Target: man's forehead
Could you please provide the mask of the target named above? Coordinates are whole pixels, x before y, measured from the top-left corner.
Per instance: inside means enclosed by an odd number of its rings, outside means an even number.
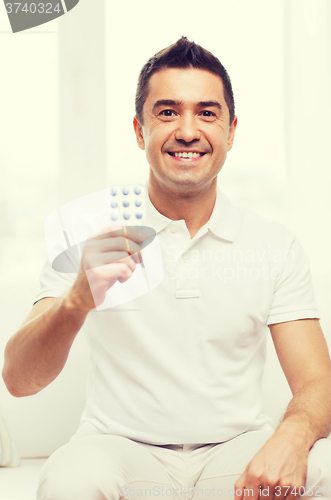
[[[153,99],[173,99],[179,101],[183,101],[187,98],[197,96],[194,100],[201,101],[203,100],[207,101],[216,100],[216,97],[224,97],[223,83],[221,77],[205,70],[194,68],[165,68],[154,73],[151,77],[149,83],[149,96]]]

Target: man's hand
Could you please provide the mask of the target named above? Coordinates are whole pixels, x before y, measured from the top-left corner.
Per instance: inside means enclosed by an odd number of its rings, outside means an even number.
[[[138,254],[140,247],[138,243],[142,243],[147,238],[147,234],[140,229],[134,227],[126,226],[126,236],[123,228],[117,225],[111,225],[105,229],[103,233],[95,236],[89,239],[84,247],[82,254],[81,265],[82,273],[79,273],[73,286],[69,293],[72,302],[87,311],[95,308],[103,302],[107,291],[118,281],[122,283],[128,280],[136,268],[136,263],[140,263],[140,258]]]
[[[235,484],[235,500],[255,500],[259,499],[264,500],[272,499],[277,500],[281,500],[285,498],[291,500],[298,496],[300,491],[303,494],[306,480],[308,451],[305,439],[300,432],[300,427],[295,431],[283,431],[280,426],[248,464],[245,470]]]

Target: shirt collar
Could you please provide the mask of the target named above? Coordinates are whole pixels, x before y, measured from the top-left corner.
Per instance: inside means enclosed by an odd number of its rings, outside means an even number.
[[[147,224],[154,229],[157,233],[161,231],[171,223],[173,222],[172,220],[163,215],[159,212],[157,210],[152,203],[149,196],[148,191],[148,180],[145,184],[146,190],[146,208]]]
[[[224,240],[230,241],[234,241],[236,229],[236,223],[235,210],[230,201],[217,186],[216,200],[213,211],[209,220],[204,227],[209,230],[218,237]],[[148,182],[146,182],[146,206],[147,224],[154,229],[157,233],[161,231],[174,221],[170,219],[158,212],[150,200],[148,193]]]
[[[217,187],[216,200],[212,214],[209,220],[205,226],[207,228],[218,237],[224,240],[232,242],[234,241],[236,230],[236,212],[229,199],[220,191],[219,187]]]

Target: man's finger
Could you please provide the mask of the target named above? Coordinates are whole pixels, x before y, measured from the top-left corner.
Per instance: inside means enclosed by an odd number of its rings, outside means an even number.
[[[235,498],[234,500],[242,500],[244,497],[244,491],[246,479],[244,473],[236,482],[234,486]]]
[[[300,490],[304,495],[305,489],[303,485],[300,489],[300,487],[288,486],[283,486],[282,489],[282,496],[277,496],[275,493],[275,500],[294,500],[298,497],[300,496]],[[312,496],[310,490],[310,494],[307,497]]]
[[[270,498],[273,500],[284,500],[288,491],[288,487],[285,486],[283,487],[279,485],[276,485],[272,490],[270,494]]]
[[[94,239],[88,240],[85,246],[88,250],[92,252],[105,253],[115,251],[123,251],[130,254],[136,253],[141,250],[141,246],[133,240],[127,239],[123,236],[119,236],[107,238],[99,239]],[[128,245],[130,251],[128,252]]]
[[[143,226],[141,227],[129,226],[125,226],[125,230],[124,227],[117,228],[114,230],[108,231],[110,230],[104,229],[106,230],[98,235],[94,236],[93,235],[93,239],[103,239],[116,237],[121,236],[125,237],[125,236],[129,239],[138,243],[141,243],[145,241],[149,235],[148,232]]]

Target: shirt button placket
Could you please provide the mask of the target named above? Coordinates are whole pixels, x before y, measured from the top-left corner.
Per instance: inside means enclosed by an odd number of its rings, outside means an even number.
[[[189,258],[188,253],[184,253],[182,256],[182,260],[184,263],[188,263],[189,262]]]

